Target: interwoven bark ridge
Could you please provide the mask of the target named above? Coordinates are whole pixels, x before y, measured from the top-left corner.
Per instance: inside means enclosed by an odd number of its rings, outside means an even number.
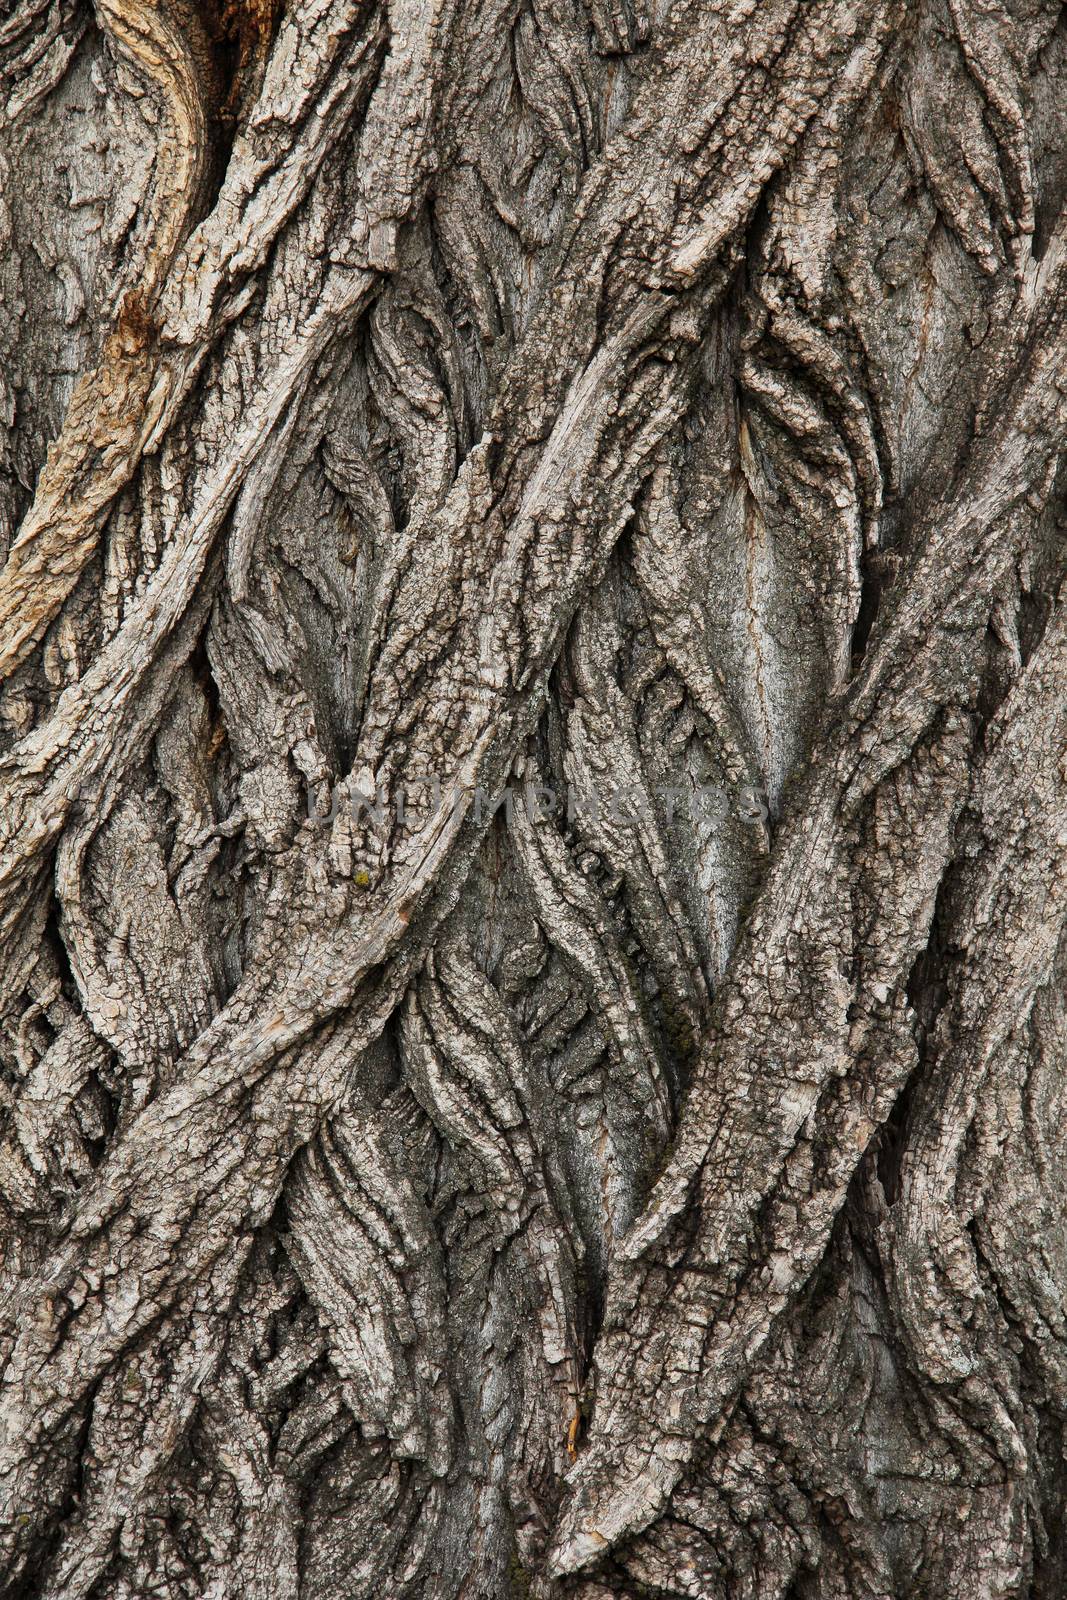
[[[0,1595],[66,1600],[640,1600],[1060,1599],[1067,1590],[1067,632],[1063,454],[1067,408],[1067,24],[1052,0],[88,0],[18,0],[0,27],[0,787]]]

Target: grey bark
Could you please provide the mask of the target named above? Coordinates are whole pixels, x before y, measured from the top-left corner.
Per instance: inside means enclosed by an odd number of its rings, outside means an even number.
[[[1051,0],[104,0],[17,0],[0,26],[0,449],[0,1595],[67,1600],[565,1600],[965,1600],[1067,1593],[1067,692],[1063,446],[1067,409],[1067,23]]]

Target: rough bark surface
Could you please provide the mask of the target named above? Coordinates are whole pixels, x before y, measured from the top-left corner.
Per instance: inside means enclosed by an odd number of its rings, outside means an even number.
[[[55,1600],[901,1600],[1067,1594],[1067,546],[1067,21],[1052,0],[30,0],[15,0],[0,27],[0,1596]]]

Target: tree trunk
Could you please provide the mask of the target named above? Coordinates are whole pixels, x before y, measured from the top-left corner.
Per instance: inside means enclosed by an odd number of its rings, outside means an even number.
[[[0,1196],[2,1200],[0,1594],[64,1600],[564,1600],[907,1600],[1067,1594],[1067,620],[1061,452],[1067,409],[1067,25],[1040,0],[95,0],[20,0],[0,30],[3,202],[0,530]]]

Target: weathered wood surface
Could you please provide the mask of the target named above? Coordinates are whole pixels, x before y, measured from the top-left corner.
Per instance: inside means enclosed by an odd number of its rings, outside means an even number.
[[[0,1595],[65,1600],[564,1600],[946,1600],[1067,1593],[1067,942],[1067,650],[1063,445],[1067,412],[1067,22],[1050,0],[197,0],[17,0],[0,25],[0,1086]]]

